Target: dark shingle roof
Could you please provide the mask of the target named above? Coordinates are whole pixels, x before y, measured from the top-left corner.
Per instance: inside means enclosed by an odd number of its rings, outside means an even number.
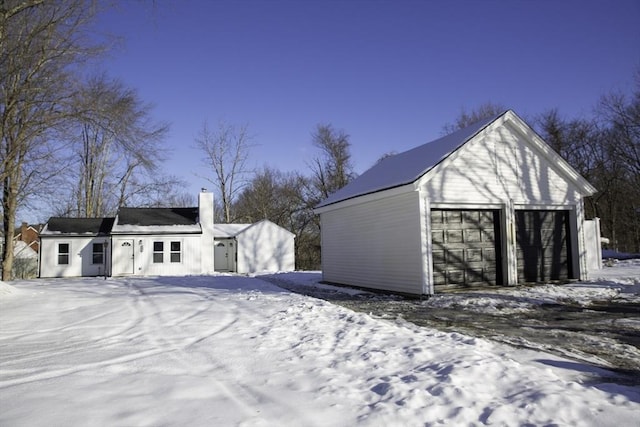
[[[114,218],[74,218],[52,217],[49,220],[42,234],[80,234],[103,235],[109,234],[114,223]]]
[[[155,226],[188,225],[193,225],[198,224],[198,207],[191,207],[189,208],[120,208],[118,212],[118,225]]]

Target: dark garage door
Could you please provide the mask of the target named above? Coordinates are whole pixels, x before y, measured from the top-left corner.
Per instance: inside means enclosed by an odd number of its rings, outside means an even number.
[[[499,257],[499,212],[492,210],[431,210],[431,217],[434,286],[472,286],[501,284],[501,263]]]
[[[569,211],[523,210],[515,210],[516,223],[518,282],[543,282],[553,280],[565,280],[572,277],[569,241]]]

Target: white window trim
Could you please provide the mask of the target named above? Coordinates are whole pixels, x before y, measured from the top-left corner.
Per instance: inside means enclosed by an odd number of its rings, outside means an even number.
[[[59,241],[57,242],[56,243],[56,265],[71,265],[71,261],[72,245],[70,241]],[[66,254],[67,256],[67,263],[60,263],[60,255],[65,253],[61,253],[60,250],[60,245],[61,245],[64,244],[68,245],[68,251]]]

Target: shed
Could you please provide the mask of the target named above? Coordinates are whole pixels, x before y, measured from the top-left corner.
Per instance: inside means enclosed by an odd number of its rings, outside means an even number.
[[[293,271],[295,267],[295,248],[294,243],[295,235],[287,230],[266,219],[252,224],[214,224],[215,252],[215,270],[221,272],[254,273],[262,272]]]
[[[511,110],[492,118],[481,121],[444,137],[402,153],[386,158],[320,203],[315,209],[321,220],[323,277],[325,281],[417,295],[432,295],[438,288],[500,285],[586,278],[583,198],[595,193],[595,189],[543,141],[523,120]]]

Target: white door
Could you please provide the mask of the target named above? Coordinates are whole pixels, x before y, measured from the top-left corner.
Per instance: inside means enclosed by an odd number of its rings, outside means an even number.
[[[134,274],[134,239],[118,239],[115,240],[112,254],[113,258],[112,262],[113,268],[113,275],[123,275]]]
[[[224,271],[224,272],[233,270],[234,254],[234,247],[233,240],[229,239],[215,241],[217,242],[215,243],[214,256],[214,267],[215,271]]]

